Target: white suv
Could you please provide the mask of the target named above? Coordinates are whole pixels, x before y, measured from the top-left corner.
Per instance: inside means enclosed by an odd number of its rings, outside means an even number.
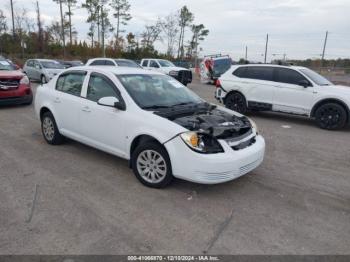
[[[251,65],[235,65],[218,79],[215,96],[218,100],[225,104],[226,107],[244,114],[247,110],[274,111],[302,115],[312,118],[315,118],[320,128],[332,130],[342,128],[349,122],[350,110],[350,87],[335,85],[317,73],[305,67],[293,66],[284,66],[259,64]]]
[[[75,67],[64,72],[45,85],[38,87],[35,102],[35,110],[42,123],[42,132],[45,139],[49,144],[60,144],[67,137],[123,158],[130,160],[130,164],[137,178],[144,184],[151,187],[164,187],[175,177],[201,183],[213,184],[232,180],[253,170],[263,161],[265,145],[263,137],[258,133],[256,125],[246,117],[225,108],[219,107],[205,102],[182,84],[170,77],[160,73],[133,68],[119,67]]]

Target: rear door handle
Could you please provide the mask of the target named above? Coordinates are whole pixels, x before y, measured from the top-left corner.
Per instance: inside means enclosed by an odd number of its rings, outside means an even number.
[[[91,112],[90,108],[88,106],[84,106],[82,109],[82,111],[87,112]]]
[[[61,103],[61,101],[59,97],[55,97],[54,102],[57,103]]]

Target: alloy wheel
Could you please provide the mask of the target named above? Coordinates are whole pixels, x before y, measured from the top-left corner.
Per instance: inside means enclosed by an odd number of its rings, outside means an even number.
[[[226,106],[230,109],[241,113],[245,113],[246,109],[245,99],[244,98],[241,94],[235,93],[232,94],[228,96],[230,97],[227,97],[226,104]]]
[[[331,129],[338,126],[341,117],[341,113],[338,108],[330,106],[323,108],[319,113],[319,115],[320,121],[323,127],[326,128]]]
[[[167,172],[167,165],[165,160],[162,156],[162,155],[157,152],[153,150],[143,150],[138,156],[136,161],[137,167],[137,169],[141,177],[146,181],[150,183],[158,183],[162,181],[166,176]]]

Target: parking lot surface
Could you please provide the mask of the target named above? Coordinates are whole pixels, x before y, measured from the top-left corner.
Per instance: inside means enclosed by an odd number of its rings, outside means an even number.
[[[168,188],[161,190],[144,187],[136,180],[126,161],[70,140],[60,146],[49,146],[44,140],[41,134],[39,121],[35,118],[33,106],[0,107],[0,254],[200,254],[205,252],[215,254],[350,254],[350,128],[335,132],[321,130],[311,121],[300,117],[271,113],[258,113],[250,115],[256,122],[266,140],[266,156],[262,165],[251,173],[231,182],[217,185],[203,185],[177,180]],[[196,81],[188,87],[204,98],[214,103],[214,86],[200,84]]]

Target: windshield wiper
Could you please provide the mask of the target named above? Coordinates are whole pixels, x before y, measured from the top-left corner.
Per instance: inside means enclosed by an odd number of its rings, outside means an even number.
[[[165,108],[169,108],[172,106],[162,105],[151,105],[149,106],[145,106],[141,108],[144,109],[156,109]]]
[[[182,102],[180,103],[174,104],[171,106],[178,106],[185,105],[196,104],[193,102]]]

